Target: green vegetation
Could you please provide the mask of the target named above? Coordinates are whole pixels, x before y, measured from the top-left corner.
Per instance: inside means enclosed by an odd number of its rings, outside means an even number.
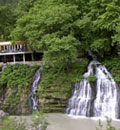
[[[120,0],[68,0],[19,0],[18,4],[15,10],[11,10],[9,7],[3,6],[0,7],[0,40],[25,41],[31,47],[35,50],[41,51],[44,53],[43,60],[44,64],[43,68],[43,78],[41,84],[39,88],[39,94],[41,99],[43,98],[47,99],[52,97],[51,102],[57,98],[60,99],[61,95],[65,99],[69,97],[72,83],[81,81],[83,78],[82,74],[86,71],[86,67],[88,63],[85,58],[85,55],[80,55],[90,50],[94,51],[99,52],[100,58],[103,58],[102,61],[114,77],[116,82],[120,82],[120,70],[119,68],[120,64],[118,56],[120,53]],[[0,83],[1,86],[6,85],[11,88],[15,85],[19,84],[19,86],[29,86],[29,77],[23,77],[22,79],[20,75],[19,80],[15,79],[17,78],[12,76],[17,74],[15,72],[8,76],[11,78],[9,80],[4,77],[4,72]],[[89,81],[96,81],[96,77],[92,75],[89,77]],[[82,61],[78,62],[81,57]],[[59,100],[58,105],[62,102]]]
[[[35,49],[43,51],[44,55],[43,58],[45,66],[50,69],[53,77],[59,74],[59,72],[63,73],[69,73],[73,72],[72,67],[76,62],[77,64],[77,59],[81,53],[86,52],[84,51],[92,50],[100,52],[100,57],[104,57],[106,55],[117,55],[120,51],[120,39],[119,37],[120,33],[119,24],[120,20],[119,16],[120,12],[120,4],[119,0],[101,0],[103,1],[93,0],[88,1],[86,0],[80,0],[76,1],[70,0],[69,1],[65,0],[28,0],[19,0],[18,4],[15,10],[9,14],[10,18],[7,22],[2,15],[2,21],[6,21],[8,25],[9,21],[14,20],[12,26],[9,31],[4,31],[5,33],[1,32],[1,40],[6,39],[4,40],[11,38],[14,41],[25,41],[30,46]],[[78,75],[75,79],[77,82],[83,78],[82,76]],[[1,22],[0,24],[4,29],[8,26],[4,26],[4,22]],[[15,12],[17,17],[13,18]],[[4,10],[3,13],[7,14]],[[118,78],[115,79],[119,82]],[[2,11],[4,7],[1,7]],[[8,33],[11,31],[12,34]],[[49,77],[51,76],[46,76]],[[10,34],[10,38],[9,35]]]
[[[13,65],[7,65],[6,69],[1,72],[0,75],[0,87],[5,87],[3,86],[8,87],[14,87],[18,86],[19,87],[24,87],[22,88],[26,87],[29,87],[31,85],[31,81],[36,70],[37,70],[38,66],[32,66],[32,67],[27,65],[17,64]]]
[[[14,25],[16,21],[16,18],[15,13],[11,7],[12,6],[0,6],[0,41],[10,40],[10,34],[13,29],[14,29],[15,25]]]
[[[95,75],[91,75],[88,77],[88,81],[91,82],[96,82],[97,78]]]
[[[44,130],[45,130],[48,124],[46,121],[46,117],[44,113],[45,112],[39,111],[41,112],[37,112],[33,113],[32,117],[32,121],[33,127],[37,129],[38,125],[42,124],[41,125],[43,126]]]
[[[18,0],[0,0],[0,5],[4,6],[7,5],[11,5],[12,7],[16,7],[18,2]]]
[[[38,125],[42,124],[40,125],[42,125],[42,130],[45,130],[46,126],[47,128],[48,123],[46,122],[45,115],[43,112],[36,112],[32,114],[32,117],[29,116],[27,117],[31,119],[28,119],[32,121],[28,123],[27,118],[21,117],[1,117],[0,120],[0,130],[28,130],[30,126],[32,128],[30,129],[37,130]]]
[[[88,1],[86,0],[80,0],[76,1],[72,0],[66,1],[68,0],[35,0],[33,3],[33,0],[29,0],[29,3],[24,0],[20,0],[17,7],[18,11],[18,16],[16,24],[16,28],[11,32],[11,37],[13,41],[26,41],[32,48],[43,51],[44,55],[43,57],[44,65],[43,80],[40,86],[43,90],[48,87],[54,87],[61,86],[68,91],[70,91],[70,86],[71,84],[70,80],[73,82],[78,82],[83,79],[83,78],[80,72],[74,74],[74,66],[76,67],[78,57],[80,57],[80,53],[83,53],[89,50],[92,50],[100,53],[100,57],[104,57],[107,55],[113,55],[117,56],[119,52],[120,44],[120,37],[119,39],[120,31],[119,27],[120,17],[119,19],[120,11],[120,4],[119,0],[101,0],[103,1],[93,0]],[[94,81],[97,79],[93,76],[88,79]],[[115,79],[119,82],[119,73]],[[59,91],[56,95],[59,93],[59,95],[61,94]],[[82,70],[85,72],[85,69]]]
[[[27,65],[15,64],[17,65],[8,65],[5,70],[3,70],[0,74],[0,91],[1,95],[4,94],[4,96],[2,100],[4,101],[2,106],[0,107],[4,110],[7,111],[12,114],[18,114],[23,112],[20,110],[20,109],[24,109],[23,111],[24,111],[23,114],[26,110],[28,113],[28,94],[30,93],[31,89],[31,85],[33,77],[38,67],[39,66],[35,66],[31,67]],[[22,108],[21,107],[21,105],[23,105]]]
[[[83,76],[82,76],[86,70],[88,64],[88,60],[84,59],[82,60],[84,61],[78,61],[75,63],[71,65],[71,68],[68,73],[68,70],[57,72],[59,71],[55,71],[55,69],[47,66],[43,66],[43,74],[42,72],[43,78],[40,84],[39,89],[39,98],[41,103],[40,105],[42,109],[49,112],[50,111],[54,111],[63,112],[66,105],[67,101],[71,94],[72,84],[81,81],[83,78]],[[44,103],[43,101],[44,99]]]
[[[73,62],[77,57],[79,52],[90,50],[99,51],[102,56],[119,52],[119,46],[120,41],[119,36],[120,31],[119,26],[120,18],[119,20],[120,8],[119,8],[120,4],[119,0],[114,0],[116,1],[111,0],[107,1],[107,0],[100,1],[96,0],[89,0],[91,1],[83,0],[74,1],[72,0],[69,1],[65,0],[41,0],[43,1],[37,0],[34,1],[30,0],[29,1],[30,4],[24,0],[19,0],[24,2],[22,4],[18,4],[18,8],[24,11],[24,15],[23,15],[17,19],[17,25],[15,29],[11,35],[14,40],[24,40],[28,42],[32,47],[42,50],[44,53],[44,57],[45,63],[53,65],[58,64],[60,68],[66,66],[66,63],[69,67],[69,62]],[[60,65],[62,61],[62,66]]]
[[[57,70],[59,69],[60,71],[65,69],[69,69],[71,64],[75,62],[78,57],[80,52],[89,51],[87,50],[92,50],[100,52],[100,56],[103,57],[107,54],[111,55],[119,53],[120,44],[120,40],[119,36],[120,32],[119,25],[120,20],[119,16],[120,12],[120,4],[119,0],[108,0],[110,1],[104,0],[100,1],[96,0],[89,0],[91,1],[84,0],[80,0],[76,1],[72,0],[66,1],[68,0],[57,0],[59,1],[53,0],[19,0],[16,9],[12,12],[8,9],[4,10],[5,7],[0,7],[2,13],[7,14],[8,17],[1,16],[1,20],[0,24],[4,31],[2,31],[0,35],[2,40],[6,40],[11,39],[14,41],[25,41],[31,46],[35,49],[42,50],[44,53],[44,60],[46,65],[53,67]],[[8,0],[4,3],[9,3],[16,0]],[[12,25],[8,22],[12,21]],[[11,38],[9,36],[11,30]],[[15,13],[16,17],[13,17]]]
[[[107,117],[106,125],[106,129],[104,129],[102,124],[100,120],[99,121],[99,128],[96,128],[96,130],[116,130],[116,128],[112,126],[112,120],[108,118]],[[120,130],[120,129],[119,128],[119,130]]]
[[[119,83],[120,81],[120,58],[118,57],[106,57],[103,61],[103,63],[107,68],[109,72],[110,72],[115,80],[115,81]]]
[[[4,117],[0,119],[0,130],[9,130],[7,129],[12,130],[25,130],[24,122],[21,120],[22,121],[18,124],[17,125],[18,121],[17,123],[13,118],[8,117]]]

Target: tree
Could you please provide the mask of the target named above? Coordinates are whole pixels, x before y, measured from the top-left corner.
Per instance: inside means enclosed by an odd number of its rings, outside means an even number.
[[[35,0],[19,0],[18,3],[16,10],[18,17],[20,17],[24,15],[24,14],[29,12],[29,10],[33,7],[35,2],[37,1]]]
[[[27,6],[28,8],[25,12],[24,10],[24,15],[18,19],[16,28],[12,33],[11,37],[15,40],[24,40],[28,42],[33,48],[36,48],[42,50],[45,54],[49,54],[48,52],[53,50],[51,48],[53,47],[55,43],[59,40],[63,42],[62,39],[66,38],[73,37],[73,38],[77,44],[69,44],[76,48],[76,57],[80,51],[84,52],[85,51],[91,50],[95,51],[100,52],[100,55],[103,56],[107,54],[115,54],[119,51],[118,49],[120,45],[119,44],[120,40],[119,35],[120,37],[120,20],[119,16],[120,12],[120,4],[119,0],[114,0],[116,1],[110,0],[73,0],[41,0],[43,1],[36,0],[32,6]],[[56,36],[56,41],[53,39],[54,43],[48,43],[48,40],[52,41],[52,38],[55,39]],[[65,47],[67,45],[61,45]],[[56,51],[57,49],[57,45],[56,45]],[[50,58],[51,59],[54,57]]]
[[[10,6],[0,6],[0,40],[10,40],[10,37],[9,36],[11,31],[13,30],[16,19],[16,17],[13,10],[12,10]]]
[[[119,23],[120,19],[119,20],[120,8],[120,3],[118,0],[112,1],[114,0],[91,0],[88,4],[88,11],[83,13],[83,18],[79,20],[76,24],[81,31],[82,29],[82,38],[81,36],[82,41],[85,45],[85,50],[90,50],[90,49],[95,51],[99,51],[102,55],[106,53],[111,53],[115,52],[114,50],[116,46],[116,43],[118,43],[116,37],[117,39],[117,27]],[[116,35],[115,37],[114,39],[114,35]]]
[[[33,8],[32,7],[28,13],[27,13],[17,21],[17,25],[16,29],[12,32],[12,35],[13,39],[18,40],[25,40],[34,48],[42,50],[44,53],[44,59],[46,64],[48,64],[53,67],[57,66],[57,68],[65,70],[72,62],[76,60],[78,53],[77,54],[77,49],[80,45],[80,41],[75,37],[74,22],[76,21],[80,14],[80,12],[77,5],[73,4],[62,3],[60,0],[59,1],[51,0],[44,0],[42,1],[38,1]]]

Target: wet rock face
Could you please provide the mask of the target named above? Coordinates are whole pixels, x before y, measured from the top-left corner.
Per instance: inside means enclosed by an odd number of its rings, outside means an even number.
[[[5,94],[3,99],[1,100],[0,109],[1,109],[6,112],[7,112],[12,115],[16,115],[27,114],[31,113],[29,112],[28,101],[28,97],[29,93],[30,93],[28,89],[30,88],[19,90],[19,88],[17,87],[12,87],[14,88],[9,88],[5,90]],[[4,93],[3,91],[2,93]]]
[[[34,110],[35,112],[38,108],[38,106],[37,101],[38,103],[37,94],[37,88],[40,80],[40,76],[41,68],[34,74],[36,75],[32,77],[28,80],[30,81],[26,81],[28,79],[21,78],[23,82],[25,82],[25,84],[23,85],[20,84],[21,80],[20,79],[13,81],[15,85],[16,86],[12,86],[12,87],[7,84],[5,85],[7,86],[1,86],[0,95],[0,109],[5,110],[3,111],[7,112],[12,115],[19,115],[24,114],[22,115],[29,114]],[[31,101],[31,104],[28,102]],[[33,78],[33,80],[30,79]],[[29,96],[30,95],[32,96]]]

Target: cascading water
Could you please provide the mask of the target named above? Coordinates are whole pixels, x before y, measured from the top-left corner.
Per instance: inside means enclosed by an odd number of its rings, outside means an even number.
[[[89,65],[88,68],[88,72],[84,74],[84,80],[79,83],[77,83],[75,84],[75,88],[71,97],[68,102],[67,113],[73,115],[89,116],[102,117],[107,117],[105,116],[112,118],[119,118],[119,108],[118,103],[119,105],[118,96],[118,87],[110,73],[109,73],[105,67],[106,66],[100,65],[102,64],[96,61],[92,61]],[[88,81],[88,77],[91,75],[95,75],[97,79],[96,83],[92,84]]]
[[[37,92],[38,85],[41,79],[41,75],[42,67],[40,67],[35,74],[35,75],[32,86],[32,91],[30,95],[30,105],[32,108],[31,107],[32,111],[37,111],[38,109],[38,105]]]

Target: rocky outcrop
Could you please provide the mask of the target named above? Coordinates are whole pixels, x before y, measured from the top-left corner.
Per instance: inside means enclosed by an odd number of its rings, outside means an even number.
[[[63,112],[61,113],[65,112],[66,106],[67,108],[67,103],[70,93],[71,92],[68,92],[66,88],[61,88],[63,87],[59,88],[55,87],[57,88],[50,87],[52,88],[47,89],[43,90],[45,91],[39,95],[39,101],[40,109],[42,109],[46,112]]]
[[[31,113],[29,112],[28,97],[28,96],[30,92],[29,91],[31,90],[27,89],[20,89],[17,87],[12,87],[14,88],[10,88],[6,89],[5,95],[3,99],[1,101],[0,109],[5,110],[3,111],[10,113],[8,114],[16,115],[14,114],[18,115],[23,114],[27,114]]]
[[[37,128],[37,130],[46,130],[47,126],[40,124],[39,124]]]
[[[2,110],[0,110],[0,118],[3,117],[9,116],[10,115]]]

